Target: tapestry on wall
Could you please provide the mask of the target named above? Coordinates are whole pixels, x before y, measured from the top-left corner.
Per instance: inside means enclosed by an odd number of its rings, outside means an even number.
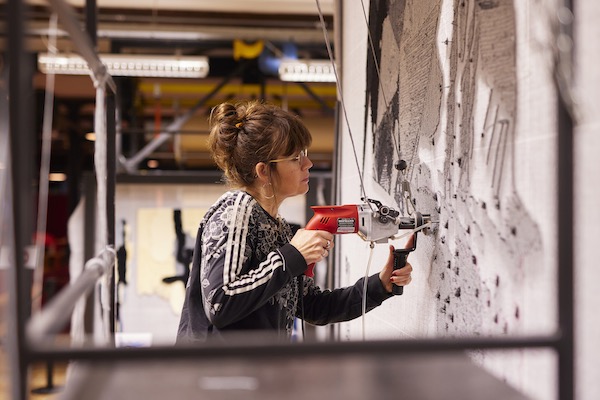
[[[439,333],[506,333],[519,324],[522,308],[520,297],[511,298],[501,291],[506,283],[518,288],[527,262],[540,266],[542,244],[538,227],[524,206],[515,184],[516,165],[514,155],[517,91],[514,6],[511,1],[463,1],[447,2],[433,1],[387,0],[370,2],[369,27],[373,48],[368,48],[365,132],[372,132],[373,174],[375,181],[395,198],[404,216],[419,211],[429,213],[439,222],[437,241],[433,250],[430,283],[437,304]],[[501,269],[493,268],[501,258],[508,260]],[[450,13],[443,4],[451,4]]]
[[[205,213],[206,209],[187,209],[183,210],[166,208],[142,208],[137,211],[137,270],[136,279],[138,295],[154,295],[162,298],[169,303],[174,313],[179,313],[183,304],[184,295],[192,257],[196,232],[195,228]]]

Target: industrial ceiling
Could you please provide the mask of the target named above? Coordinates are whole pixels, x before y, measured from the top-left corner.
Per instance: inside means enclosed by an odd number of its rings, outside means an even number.
[[[262,62],[265,55],[272,59],[281,58],[285,48],[293,47],[299,59],[329,59],[315,0],[206,1],[190,0],[118,1],[114,0],[80,1],[71,0],[71,4],[79,16],[82,28],[94,31],[98,52],[102,54],[191,55],[208,57],[210,70],[205,78],[175,78],[117,77],[118,99],[121,111],[119,124],[122,140],[122,152],[125,157],[132,156],[178,116],[201,101],[202,105],[174,137],[162,145],[139,164],[139,172],[214,169],[205,145],[208,131],[207,116],[213,106],[221,102],[260,99],[288,108],[301,116],[314,134],[314,143],[310,153],[316,169],[330,170],[334,138],[335,83],[284,82]],[[85,135],[93,130],[93,116],[95,92],[90,76],[56,75],[53,134],[52,171],[57,172],[92,169],[93,144],[85,139]],[[44,0],[29,1],[26,45],[33,55],[49,51],[51,7]],[[32,84],[38,95],[36,115],[41,115],[47,76],[36,70]],[[320,0],[330,38],[333,42],[333,0]],[[75,51],[70,39],[60,28],[56,41],[57,51],[67,53]],[[0,47],[6,50],[6,25],[4,21],[1,26]],[[7,20],[6,6],[0,2],[1,21]],[[244,51],[260,45],[261,52]],[[41,132],[41,120],[36,127]]]

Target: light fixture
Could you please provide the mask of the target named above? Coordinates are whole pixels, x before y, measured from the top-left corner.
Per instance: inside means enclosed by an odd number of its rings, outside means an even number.
[[[159,162],[157,161],[159,160],[151,159],[147,161],[147,164],[148,168],[153,169],[155,169],[159,167]]]
[[[100,54],[99,58],[106,67],[110,75],[115,76],[169,77],[176,78],[203,78],[207,76],[209,71],[208,57],[202,56],[186,56],[152,55],[108,54]],[[89,69],[85,60],[76,54],[56,54],[40,53],[38,57],[38,68],[44,73],[79,75],[89,75]]]
[[[96,136],[95,132],[89,132],[85,134],[85,139],[89,141],[94,141],[96,140]]]
[[[282,81],[301,82],[335,82],[336,80],[335,73],[331,61],[327,60],[282,60],[279,67],[279,76]]]
[[[56,172],[54,173],[50,173],[48,177],[50,182],[61,182],[66,181],[67,177],[68,176],[64,173],[60,173]]]

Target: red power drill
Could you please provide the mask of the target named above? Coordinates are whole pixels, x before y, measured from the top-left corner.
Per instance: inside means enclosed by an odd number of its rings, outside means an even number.
[[[326,206],[312,206],[314,214],[304,229],[311,230],[323,230],[335,234],[357,233],[362,238],[367,241],[372,241],[376,243],[384,243],[393,238],[399,229],[416,229],[432,221],[430,215],[417,212],[415,217],[401,217],[398,211],[383,205],[378,200],[367,199],[366,203],[356,205]],[[394,270],[402,268],[406,265],[407,255],[416,249],[417,235],[415,231],[413,245],[410,249],[394,249]],[[404,292],[402,286],[394,285],[393,290],[394,295],[400,295]],[[309,277],[314,276],[314,264],[310,264],[305,273]]]

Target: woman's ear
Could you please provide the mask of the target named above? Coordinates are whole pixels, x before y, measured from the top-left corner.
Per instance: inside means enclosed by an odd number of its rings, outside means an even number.
[[[269,181],[270,177],[269,171],[270,167],[268,163],[260,162],[256,164],[255,169],[255,173],[258,180],[265,183]]]

